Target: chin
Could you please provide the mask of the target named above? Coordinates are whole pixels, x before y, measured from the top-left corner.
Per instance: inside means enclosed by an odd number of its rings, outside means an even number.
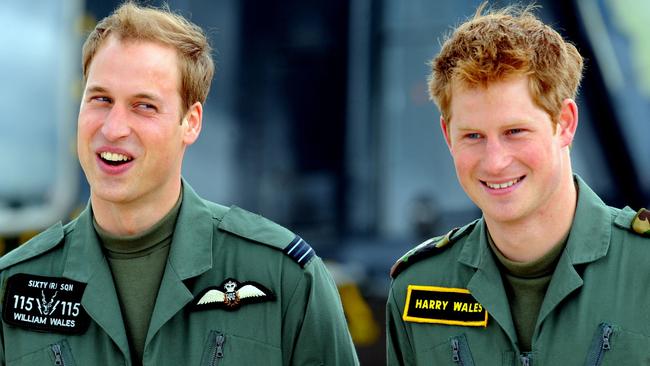
[[[100,186],[95,185],[91,185],[91,195],[97,199],[101,200],[105,202],[117,203],[121,203],[129,201],[130,193],[123,190],[116,189],[113,187],[109,188],[105,188]]]
[[[513,222],[518,220],[522,218],[523,214],[521,209],[510,207],[486,207],[484,208],[479,206],[484,216],[494,221],[501,222]]]

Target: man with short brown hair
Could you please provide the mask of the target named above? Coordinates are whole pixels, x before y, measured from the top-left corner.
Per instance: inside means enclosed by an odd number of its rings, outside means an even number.
[[[575,47],[533,14],[534,7],[513,7],[486,11],[483,4],[472,18],[455,29],[431,64],[430,93],[441,112],[440,126],[451,153],[460,185],[482,212],[482,218],[442,236],[428,240],[405,254],[390,271],[393,280],[387,306],[387,356],[389,365],[459,364],[464,365],[555,365],[648,364],[650,353],[645,345],[650,341],[650,325],[643,310],[650,302],[648,291],[641,291],[649,278],[650,249],[648,211],[619,210],[606,206],[582,179],[572,173],[570,150],[578,124],[578,108],[575,101],[584,62]]]
[[[59,223],[0,259],[2,321],[0,329],[0,364],[19,365],[226,365],[358,365],[335,284],[322,262],[304,240],[279,225],[234,206],[229,208],[201,199],[180,176],[184,152],[200,135],[204,104],[214,72],[208,41],[200,28],[166,9],[146,8],[127,2],[98,24],[83,46],[84,91],[78,118],[78,156],[91,189],[89,206],[72,222],[64,226]]]

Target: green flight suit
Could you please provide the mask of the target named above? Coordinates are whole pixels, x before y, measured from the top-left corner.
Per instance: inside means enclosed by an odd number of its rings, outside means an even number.
[[[426,242],[408,253],[393,267],[391,288],[387,305],[387,355],[388,365],[626,365],[650,365],[650,254],[650,238],[630,230],[636,212],[628,208],[621,210],[606,206],[580,178],[576,177],[579,190],[577,208],[566,247],[560,258],[541,306],[532,340],[532,351],[523,355],[519,350],[508,301],[499,269],[487,243],[485,223],[482,219],[440,238]],[[459,307],[445,313],[444,302],[425,301],[449,295],[462,296],[448,289],[468,290],[478,305],[464,309]],[[471,318],[480,313],[467,313],[487,309],[487,326],[481,326],[479,322],[447,325],[448,320]],[[429,286],[421,293],[413,286],[407,314],[405,310],[409,285]],[[450,300],[449,309],[457,303]]]
[[[183,200],[177,221],[169,256],[155,304],[144,348],[143,365],[159,366],[168,365],[356,365],[358,361],[347,327],[336,286],[320,258],[314,255],[310,247],[287,229],[236,207],[228,208],[203,200],[184,182]],[[131,365],[131,356],[111,273],[92,225],[92,212],[89,206],[76,220],[64,226],[55,225],[16,250],[0,258],[0,277],[3,312],[10,306],[27,307],[17,294],[6,300],[8,279],[17,274],[35,275],[76,281],[85,287],[80,303],[83,309],[67,307],[68,315],[86,311],[89,317],[89,325],[79,334],[63,334],[58,331],[39,331],[6,323],[4,313],[0,333],[0,365]],[[29,310],[47,304],[50,313],[66,312],[66,304],[57,307],[56,301],[66,294],[43,291],[43,299],[32,299]],[[249,283],[273,294],[251,296],[255,291],[228,292],[223,285],[230,278],[244,285]],[[196,304],[209,288],[221,290],[221,298],[202,306]],[[297,245],[302,252],[298,257],[286,247]]]

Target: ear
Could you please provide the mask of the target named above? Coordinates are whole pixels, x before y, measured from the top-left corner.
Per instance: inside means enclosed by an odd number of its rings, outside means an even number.
[[[446,122],[442,116],[440,116],[440,126],[449,149],[451,150],[452,148],[451,141],[449,124]]]
[[[562,147],[569,146],[572,144],[578,125],[578,109],[574,100],[568,98],[563,101],[558,120],[557,128],[557,132],[560,138],[561,144]]]
[[[182,121],[183,137],[183,143],[186,145],[191,145],[197,140],[201,130],[202,124],[202,104],[199,102],[195,102],[188,110]]]

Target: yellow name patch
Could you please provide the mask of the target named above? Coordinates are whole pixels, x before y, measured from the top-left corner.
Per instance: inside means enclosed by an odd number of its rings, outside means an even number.
[[[430,286],[408,285],[406,300],[403,316],[403,320],[408,322],[431,323],[467,326],[487,326],[488,314],[481,304],[475,300],[467,289],[451,288]]]

